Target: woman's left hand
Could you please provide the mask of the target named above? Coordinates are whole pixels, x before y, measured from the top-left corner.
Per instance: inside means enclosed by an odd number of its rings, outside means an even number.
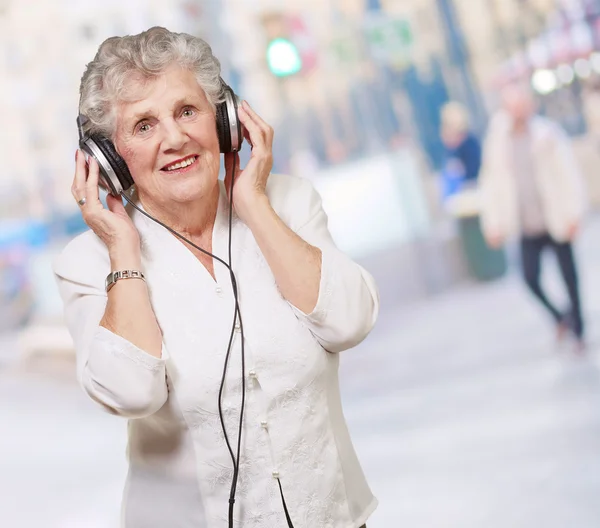
[[[236,213],[242,220],[248,223],[250,214],[257,208],[268,202],[266,191],[266,186],[273,164],[272,150],[274,131],[249,105],[245,100],[238,108],[239,118],[243,126],[244,136],[251,146],[251,157],[245,168],[241,170],[239,166],[239,153],[226,153],[225,158],[225,184],[229,197],[234,156],[237,161],[233,190],[233,202]]]

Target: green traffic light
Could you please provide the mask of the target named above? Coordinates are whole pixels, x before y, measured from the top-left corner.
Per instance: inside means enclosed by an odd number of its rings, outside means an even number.
[[[275,76],[282,77],[292,75],[299,72],[302,67],[302,61],[296,46],[288,40],[283,38],[277,38],[270,42],[267,49],[267,62],[270,70]]]

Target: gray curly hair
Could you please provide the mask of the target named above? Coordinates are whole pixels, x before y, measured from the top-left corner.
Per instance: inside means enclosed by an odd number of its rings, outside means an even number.
[[[79,113],[89,118],[84,128],[87,133],[98,133],[113,139],[116,129],[116,102],[131,100],[131,78],[141,75],[142,79],[150,80],[160,75],[171,65],[176,64],[195,73],[198,83],[205,93],[213,109],[223,100],[223,88],[220,76],[220,62],[213,54],[209,44],[200,38],[183,33],[175,33],[161,27],[154,27],[137,35],[109,38],[101,44],[93,61],[88,64],[81,80]]]

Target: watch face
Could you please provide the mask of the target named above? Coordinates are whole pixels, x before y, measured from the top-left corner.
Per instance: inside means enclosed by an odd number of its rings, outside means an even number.
[[[107,277],[105,283],[105,288],[107,293],[120,279],[140,279],[144,281],[146,280],[144,275],[142,271],[136,270],[122,270],[111,272]]]

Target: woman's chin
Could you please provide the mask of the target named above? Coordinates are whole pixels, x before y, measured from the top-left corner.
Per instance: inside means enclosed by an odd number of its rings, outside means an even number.
[[[174,202],[182,203],[195,201],[204,197],[211,191],[218,180],[218,174],[213,177],[204,172],[200,174],[197,170],[194,174],[182,175],[166,182],[165,190],[165,194],[169,196]]]

